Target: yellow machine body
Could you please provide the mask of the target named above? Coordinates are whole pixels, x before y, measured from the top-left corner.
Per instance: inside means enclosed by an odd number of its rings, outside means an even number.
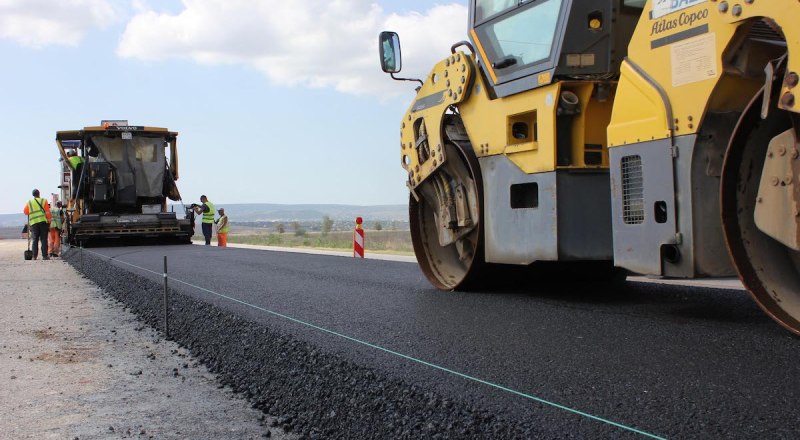
[[[471,0],[469,17],[470,41],[461,42],[424,78],[401,124],[401,164],[408,174],[412,236],[421,268],[432,284],[443,289],[460,289],[492,284],[485,262],[531,267],[548,262],[583,270],[593,279],[619,280],[619,271],[667,277],[690,278],[738,275],[760,305],[774,320],[800,334],[800,157],[797,89],[800,79],[800,3],[793,0],[746,1],[690,0],[659,2],[640,0],[610,0],[591,2],[540,0],[512,4]],[[381,34],[381,59],[400,57],[398,36]],[[383,70],[395,74],[400,64],[393,61]]]

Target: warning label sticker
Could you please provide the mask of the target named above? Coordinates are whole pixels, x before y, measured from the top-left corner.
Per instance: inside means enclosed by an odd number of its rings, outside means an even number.
[[[655,19],[670,14],[674,12],[694,6],[698,4],[704,3],[708,0],[653,0],[651,15],[651,19]]]
[[[676,87],[709,79],[716,78],[718,74],[717,71],[715,33],[709,33],[676,43],[671,46],[672,83],[673,87]]]

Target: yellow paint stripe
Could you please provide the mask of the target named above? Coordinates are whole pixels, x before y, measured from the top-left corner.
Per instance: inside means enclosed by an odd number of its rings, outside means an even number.
[[[471,34],[476,44],[478,50],[482,58],[486,63],[486,67],[492,79],[494,84],[497,84],[497,78],[495,73],[491,66],[480,41],[477,36],[474,29],[470,29]]]

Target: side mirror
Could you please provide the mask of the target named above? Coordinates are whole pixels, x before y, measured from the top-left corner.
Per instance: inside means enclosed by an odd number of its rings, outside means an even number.
[[[381,65],[383,72],[392,74],[400,72],[402,67],[401,53],[399,37],[395,32],[384,31],[379,34],[379,48]]]

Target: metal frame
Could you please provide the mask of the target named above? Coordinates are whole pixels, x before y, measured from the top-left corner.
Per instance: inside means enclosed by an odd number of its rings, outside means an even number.
[[[616,266],[641,274],[664,275],[662,263],[662,246],[679,244],[681,238],[677,234],[677,219],[672,141],[668,138],[621,147],[609,148],[609,155],[611,178],[611,196],[614,260]],[[639,224],[626,224],[623,220],[623,198],[622,187],[623,179],[621,165],[622,158],[631,155],[641,155],[645,220]],[[667,217],[665,223],[656,223],[654,216],[655,202],[665,202]]]
[[[527,175],[504,155],[479,158],[483,178],[484,198],[484,230],[485,260],[490,263],[525,265],[538,261],[585,261],[612,260],[611,215],[608,174],[606,170],[583,171],[563,170]],[[536,207],[513,209],[511,202],[511,186],[526,183],[538,183],[538,203]]]

